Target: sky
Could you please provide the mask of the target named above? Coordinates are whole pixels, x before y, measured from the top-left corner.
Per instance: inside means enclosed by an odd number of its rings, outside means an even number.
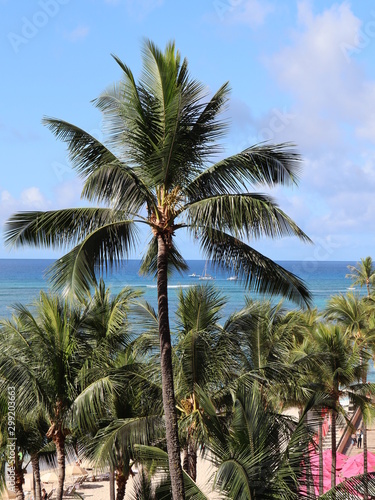
[[[100,113],[91,103],[102,91],[121,78],[121,71],[110,54],[118,55],[138,77],[141,67],[141,51],[143,40],[148,37],[162,49],[171,39],[188,62],[191,76],[203,82],[212,93],[226,81],[230,82],[231,92],[229,108],[225,115],[231,125],[223,144],[225,157],[264,140],[272,143],[293,142],[303,158],[303,167],[298,186],[292,189],[279,187],[271,192],[281,208],[305,231],[315,244],[307,245],[293,237],[276,240],[263,239],[249,244],[274,260],[357,260],[368,255],[374,256],[375,226],[375,6],[368,0],[359,2],[248,0],[218,0],[182,2],[167,0],[0,0],[1,69],[0,134],[1,162],[0,189],[0,222],[3,232],[5,222],[13,212],[28,210],[46,210],[87,205],[80,199],[81,185],[69,163],[65,144],[57,140],[41,122],[44,115],[69,121],[103,140]],[[1,234],[0,258],[56,258],[64,252],[30,248],[8,249]],[[195,242],[183,235],[178,237],[178,245],[187,259],[203,258]],[[145,248],[142,242],[133,258],[139,257]]]

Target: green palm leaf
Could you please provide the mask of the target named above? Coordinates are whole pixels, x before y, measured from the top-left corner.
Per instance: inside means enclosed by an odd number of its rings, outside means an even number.
[[[190,202],[217,195],[235,193],[240,194],[248,184],[252,185],[265,184],[271,186],[278,184],[295,184],[300,167],[301,159],[299,154],[290,149],[292,145],[287,143],[276,145],[255,145],[238,154],[226,158],[208,168],[195,179],[185,190]]]
[[[274,202],[271,198],[265,195],[253,193],[248,193],[239,195],[224,195],[206,198],[187,205],[185,208],[188,212],[189,226],[197,231],[211,226],[220,231],[230,231],[238,237],[257,238],[264,236],[275,238],[285,236],[296,235],[304,241],[312,242],[307,236]]]
[[[132,221],[123,221],[105,225],[93,231],[80,243],[68,253],[54,263],[48,271],[48,275],[53,282],[56,289],[60,291],[64,295],[71,295],[84,299],[89,292],[91,287],[97,285],[96,276],[96,265],[101,271],[109,269],[120,263],[123,258],[127,258],[131,250],[135,247],[136,235],[136,228]]]
[[[245,285],[259,293],[280,294],[287,298],[304,306],[309,305],[311,300],[310,295],[305,285],[293,274],[233,236],[213,229],[211,229],[200,236],[200,243],[208,259],[211,259],[214,265],[218,267],[231,270],[237,274],[239,278],[244,281]]]

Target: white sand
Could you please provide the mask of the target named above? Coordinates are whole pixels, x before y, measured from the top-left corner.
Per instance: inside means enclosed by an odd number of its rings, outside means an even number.
[[[110,481],[106,481],[84,482],[76,491],[88,500],[109,500],[110,496]],[[211,493],[212,478],[214,470],[209,461],[198,458],[197,471],[197,483],[210,500],[216,500],[220,499],[220,495],[216,493]],[[26,500],[31,497],[26,494],[27,491],[31,491],[32,478],[31,474],[27,474],[25,477],[24,491]],[[133,490],[133,478],[130,477],[126,486],[126,491],[125,500],[129,500],[131,494]],[[55,485],[42,483],[48,494]],[[65,482],[65,487],[72,483],[73,479],[68,477]],[[72,495],[64,498],[68,499],[72,499]]]

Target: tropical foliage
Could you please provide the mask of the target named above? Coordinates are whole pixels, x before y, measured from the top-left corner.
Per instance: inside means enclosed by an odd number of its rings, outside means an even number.
[[[296,185],[301,158],[288,144],[273,145],[269,144],[256,145],[230,157],[219,159],[220,148],[218,142],[226,130],[226,125],[220,116],[228,101],[229,84],[225,83],[211,97],[203,84],[189,76],[187,59],[182,59],[173,42],[162,52],[149,40],[143,46],[143,69],[138,83],[131,71],[119,58],[115,58],[123,73],[122,81],[105,92],[94,103],[102,113],[107,141],[102,143],[78,127],[62,120],[47,118],[43,121],[56,137],[67,143],[71,163],[84,182],[82,196],[90,203],[99,203],[98,209],[90,207],[42,212],[20,212],[12,216],[8,222],[6,236],[7,243],[14,246],[26,245],[66,248],[74,247],[51,267],[50,276],[56,289],[83,299],[96,283],[96,271],[118,264],[129,256],[136,245],[139,225],[147,227],[150,233],[150,242],[142,260],[141,272],[157,274],[160,349],[163,400],[170,467],[175,500],[184,497],[173,380],[172,356],[168,309],[168,274],[171,270],[184,271],[188,266],[176,246],[175,233],[183,229],[197,240],[204,254],[215,266],[231,269],[248,286],[262,293],[281,294],[300,304],[310,304],[310,295],[305,286],[297,277],[249,246],[248,242],[265,236],[273,238],[294,235],[303,241],[310,241],[305,233],[281,210],[270,196],[252,192],[255,186]]]

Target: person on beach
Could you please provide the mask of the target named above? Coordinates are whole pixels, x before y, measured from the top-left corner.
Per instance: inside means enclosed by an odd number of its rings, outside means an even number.
[[[357,443],[357,438],[355,433],[354,432],[351,436],[352,440],[352,444],[354,447]]]
[[[42,490],[42,494],[41,496],[42,500],[48,500],[48,495],[44,487]]]
[[[358,440],[357,440],[358,442],[357,447],[360,448],[361,448],[362,444],[362,438],[363,434],[362,429],[359,429],[358,432]]]

